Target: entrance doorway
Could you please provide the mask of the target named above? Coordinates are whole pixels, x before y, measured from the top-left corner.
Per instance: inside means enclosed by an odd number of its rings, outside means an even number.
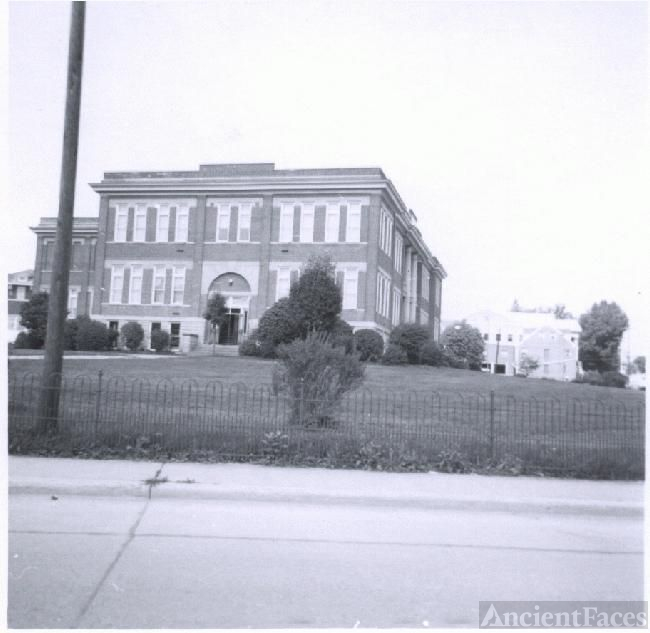
[[[248,313],[250,305],[251,289],[246,279],[237,273],[231,272],[221,275],[213,280],[208,289],[208,301],[215,292],[220,294],[225,298],[226,314],[224,321],[220,327],[217,336],[216,343],[220,345],[237,345],[248,330]],[[204,343],[212,343],[214,335],[210,324],[206,323]]]
[[[234,345],[238,344],[241,314],[239,308],[231,308],[226,316],[225,321],[219,329],[218,344],[223,345]]]

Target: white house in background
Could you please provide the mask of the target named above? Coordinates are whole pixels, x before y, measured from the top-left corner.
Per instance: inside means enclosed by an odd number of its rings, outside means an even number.
[[[539,366],[529,377],[548,378],[568,381],[574,379],[581,371],[578,360],[578,347],[581,328],[576,319],[558,319],[551,313],[503,312],[484,310],[467,316],[466,321],[480,331],[485,343],[483,370],[494,374],[514,375],[520,372],[520,364],[523,354],[538,361]]]
[[[8,274],[8,342],[14,342],[19,332],[25,329],[20,326],[20,311],[22,307],[31,297],[34,274],[34,270],[26,270]]]

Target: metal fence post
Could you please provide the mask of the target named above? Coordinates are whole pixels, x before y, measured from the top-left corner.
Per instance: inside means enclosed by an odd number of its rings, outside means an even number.
[[[490,426],[489,430],[490,438],[490,455],[492,460],[496,459],[495,458],[495,435],[494,431],[495,419],[495,394],[494,390],[490,390],[490,401],[489,422]]]
[[[98,388],[96,397],[95,410],[95,428],[96,432],[99,424],[100,412],[100,406],[102,390],[102,384],[103,370],[99,370],[98,375]]]

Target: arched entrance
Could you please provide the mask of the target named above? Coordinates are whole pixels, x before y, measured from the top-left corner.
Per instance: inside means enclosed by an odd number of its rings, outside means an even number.
[[[215,293],[221,294],[225,299],[228,312],[225,322],[219,329],[217,343],[223,345],[236,345],[247,331],[248,327],[248,316],[251,292],[250,286],[244,277],[236,273],[225,273],[214,279],[208,289],[208,299]],[[206,331],[205,342],[212,342],[212,331],[206,322]]]

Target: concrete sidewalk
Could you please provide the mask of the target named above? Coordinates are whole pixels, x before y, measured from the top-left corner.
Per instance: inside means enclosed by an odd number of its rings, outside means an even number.
[[[312,468],[291,468],[242,464],[165,463],[121,460],[92,460],[9,456],[9,493],[14,494],[125,496],[167,498],[325,503],[398,506],[435,509],[606,515],[643,517],[644,482],[621,482],[472,475],[456,475],[437,473],[390,473]]]

